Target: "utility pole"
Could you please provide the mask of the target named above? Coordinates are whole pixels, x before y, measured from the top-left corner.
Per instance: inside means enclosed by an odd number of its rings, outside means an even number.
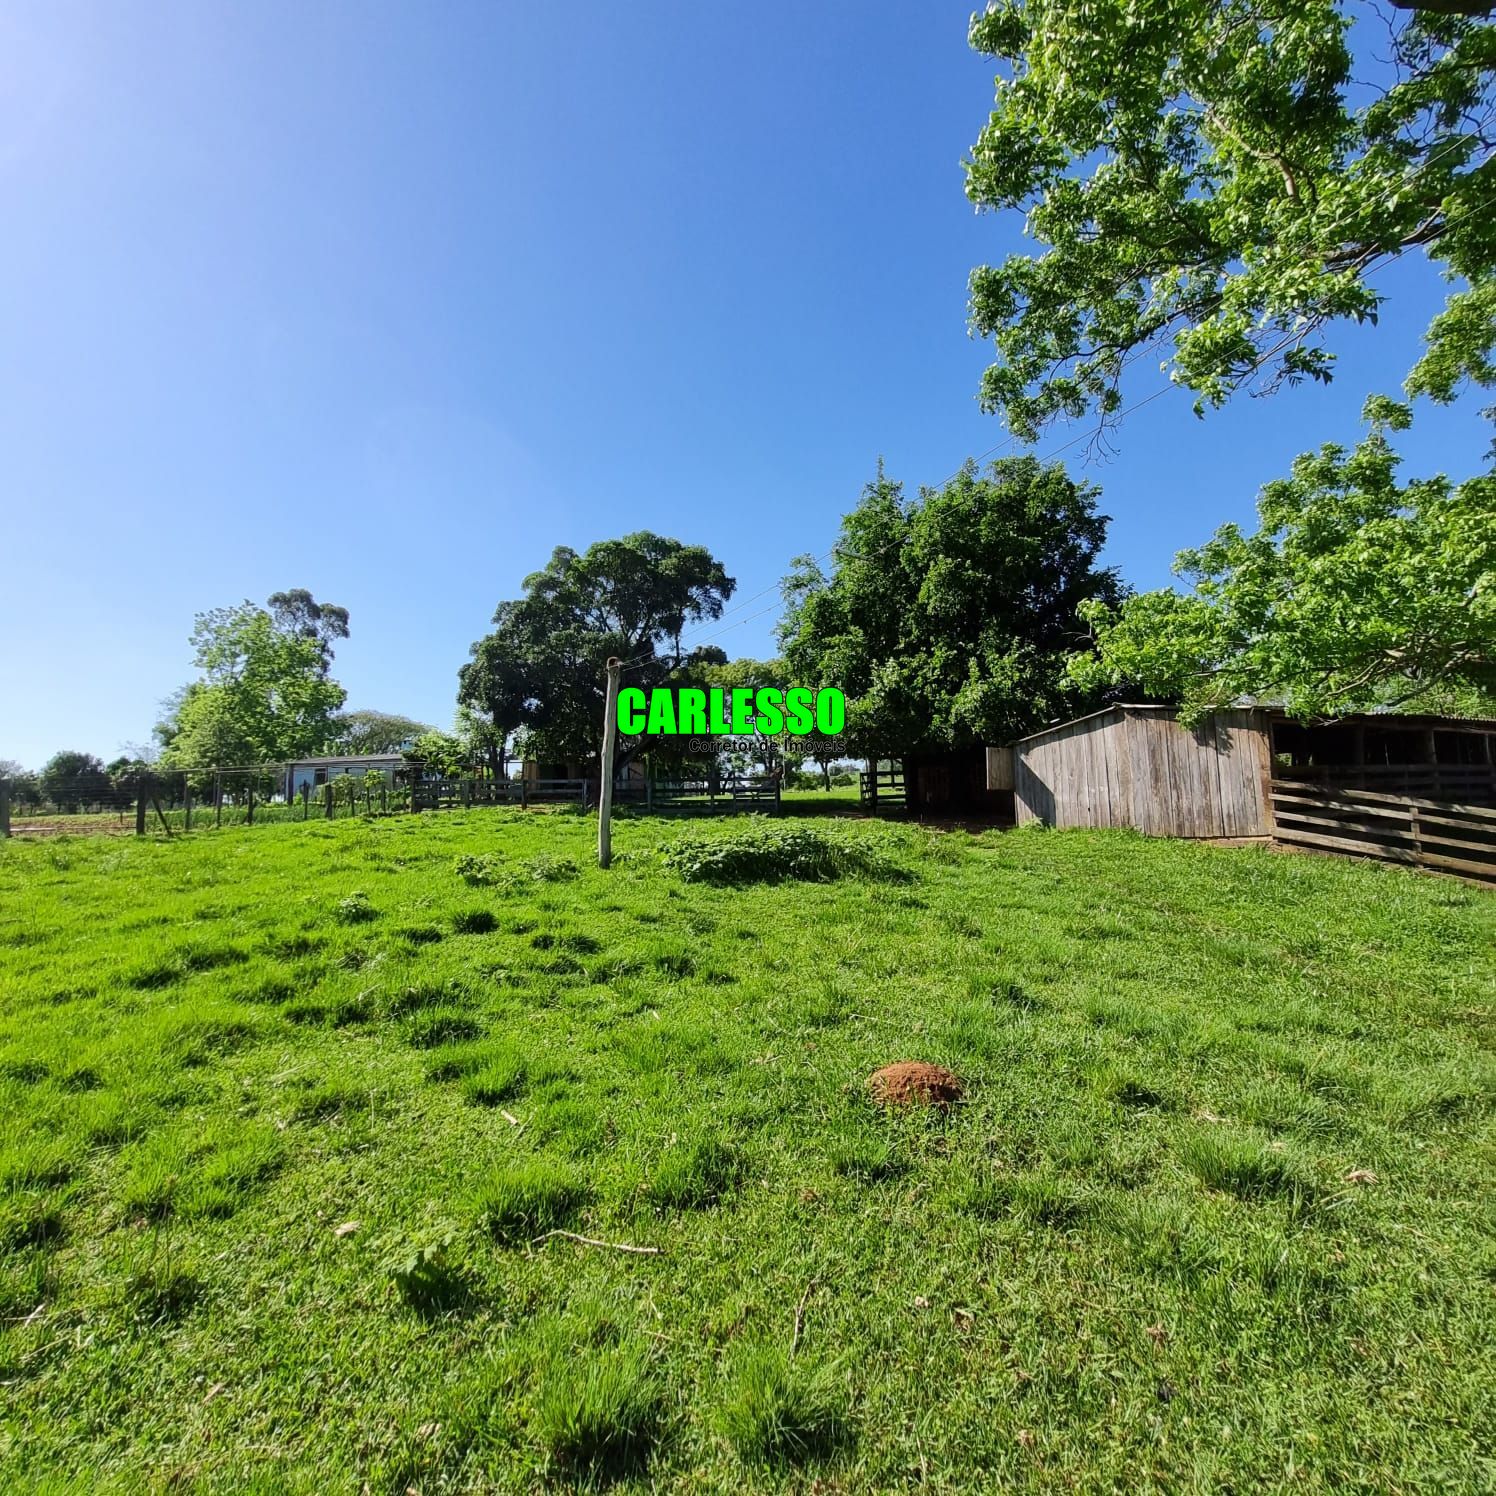
[[[606,670],[606,698],[602,753],[602,769],[600,789],[598,839],[598,863],[601,868],[608,869],[611,862],[611,827],[610,823],[613,794],[613,767],[617,732],[616,713],[621,667],[621,660],[617,656],[608,658]]]

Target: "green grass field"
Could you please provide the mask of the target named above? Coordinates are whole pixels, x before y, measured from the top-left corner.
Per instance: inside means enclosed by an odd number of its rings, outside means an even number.
[[[867,872],[830,883],[689,882],[652,852],[680,827],[624,819],[611,873],[589,865],[595,823],[577,814],[481,810],[150,838],[0,844],[0,1250],[0,1483],[6,1489],[425,1492],[586,1483],[683,1490],[1490,1490],[1496,1381],[1491,1126],[1496,897],[1461,884],[1348,861],[1166,843],[1118,833],[969,833],[806,819],[869,854]],[[942,1062],[964,1078],[968,1100],[949,1114],[881,1115],[864,1095],[870,1071],[905,1057]]]

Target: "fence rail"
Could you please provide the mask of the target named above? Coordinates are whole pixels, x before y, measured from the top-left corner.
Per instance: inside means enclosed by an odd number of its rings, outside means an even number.
[[[1350,789],[1426,797],[1432,799],[1456,799],[1466,803],[1496,806],[1496,765],[1423,763],[1399,765],[1362,765],[1280,766],[1273,771],[1273,780],[1338,789]]]
[[[859,797],[863,804],[872,807],[883,805],[907,805],[907,788],[903,769],[901,766],[859,772]]]
[[[1275,777],[1270,786],[1276,837],[1279,841],[1321,850],[1355,854],[1452,873],[1479,881],[1496,883],[1496,807],[1333,785],[1321,785]]]
[[[630,805],[656,811],[684,811],[703,810],[711,812],[764,809],[776,812],[781,808],[781,783],[776,777],[719,776],[677,781],[656,780],[652,781],[626,780],[615,787],[615,804]]]

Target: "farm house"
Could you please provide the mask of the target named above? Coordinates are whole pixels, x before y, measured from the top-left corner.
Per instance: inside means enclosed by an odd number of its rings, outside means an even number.
[[[1180,726],[1174,708],[1120,704],[987,751],[989,787],[1013,789],[1016,823],[1037,822],[1059,827],[1131,827],[1149,834],[1189,838],[1266,838],[1411,862],[1488,878],[1496,874],[1496,720],[1365,713],[1322,725],[1301,724],[1275,708],[1251,707],[1220,711],[1195,731]]]
[[[370,769],[381,774],[388,786],[393,784],[396,771],[406,766],[406,760],[401,753],[388,754],[329,756],[310,757],[289,763],[286,768],[284,794],[289,802],[305,790],[310,793],[329,781],[348,775],[364,776]]]

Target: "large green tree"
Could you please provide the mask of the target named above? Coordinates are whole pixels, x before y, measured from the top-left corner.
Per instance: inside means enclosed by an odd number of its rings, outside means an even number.
[[[1000,742],[1085,705],[1084,693],[1066,676],[1065,663],[1083,635],[1077,612],[1086,602],[1116,603],[1122,591],[1113,571],[1097,565],[1108,522],[1096,509],[1097,489],[1069,478],[1063,467],[1026,457],[995,462],[984,473],[972,462],[940,490],[924,489],[913,503],[881,472],[845,520],[830,574],[811,558],[800,558],[784,586],[787,609],[780,636],[789,671],[798,684],[839,687],[848,694],[848,738],[862,754],[879,757],[926,749]]]
[[[1487,475],[1454,485],[1442,477],[1400,484],[1388,429],[1407,425],[1407,408],[1382,399],[1369,404],[1373,430],[1351,453],[1331,444],[1295,460],[1290,477],[1267,484],[1261,493],[1255,535],[1227,524],[1202,548],[1180,552],[1175,568],[1190,590],[1159,590],[1130,598],[1118,609],[1096,601],[1082,609],[1096,633],[1095,651],[1076,657],[1070,676],[1086,689],[1136,682],[1146,693],[1181,703],[1187,723],[1243,696],[1273,698],[1302,718],[1329,718],[1374,707],[1445,710],[1490,703],[1496,693],[1496,477]]]
[[[330,635],[307,623],[304,609],[268,611],[247,601],[237,607],[216,609],[197,615],[192,638],[199,677],[170,701],[157,733],[163,746],[160,762],[163,768],[272,764],[325,751],[337,740],[336,713],[345,700],[345,691],[328,673],[331,655]],[[339,625],[346,634],[346,613]]]
[[[995,343],[999,360],[985,373],[980,398],[1027,441],[1054,416],[1116,415],[1124,365],[1156,347],[1173,381],[1197,393],[1197,408],[1222,402],[1243,384],[1330,378],[1334,361],[1321,336],[1336,321],[1374,321],[1384,296],[1371,279],[1388,261],[1416,252],[1436,263],[1455,285],[1408,380],[1407,392],[1451,400],[1465,383],[1496,381],[1496,164],[1496,34],[1489,5],[1469,0],[1393,0],[1395,10],[1354,0],[996,0],[970,22],[971,45],[1001,61],[994,110],[966,162],[968,197],[981,208],[1020,208],[1041,251],[974,270],[970,284],[972,327]]]
[[[103,764],[97,756],[82,751],[64,750],[53,755],[42,768],[38,776],[40,786],[47,798],[61,810],[75,811],[84,805],[93,804],[108,799],[113,787]]]
[[[592,759],[599,751],[602,736],[605,664],[610,655],[626,661],[625,682],[647,688],[666,682],[703,655],[684,646],[686,628],[719,617],[736,584],[707,549],[643,531],[596,544],[581,553],[567,547],[557,547],[546,567],[524,579],[522,598],[501,603],[494,616],[495,630],[476,643],[459,679],[460,703],[487,716],[497,734],[524,728],[529,752],[548,757]],[[636,742],[623,755],[636,754],[647,745]]]

